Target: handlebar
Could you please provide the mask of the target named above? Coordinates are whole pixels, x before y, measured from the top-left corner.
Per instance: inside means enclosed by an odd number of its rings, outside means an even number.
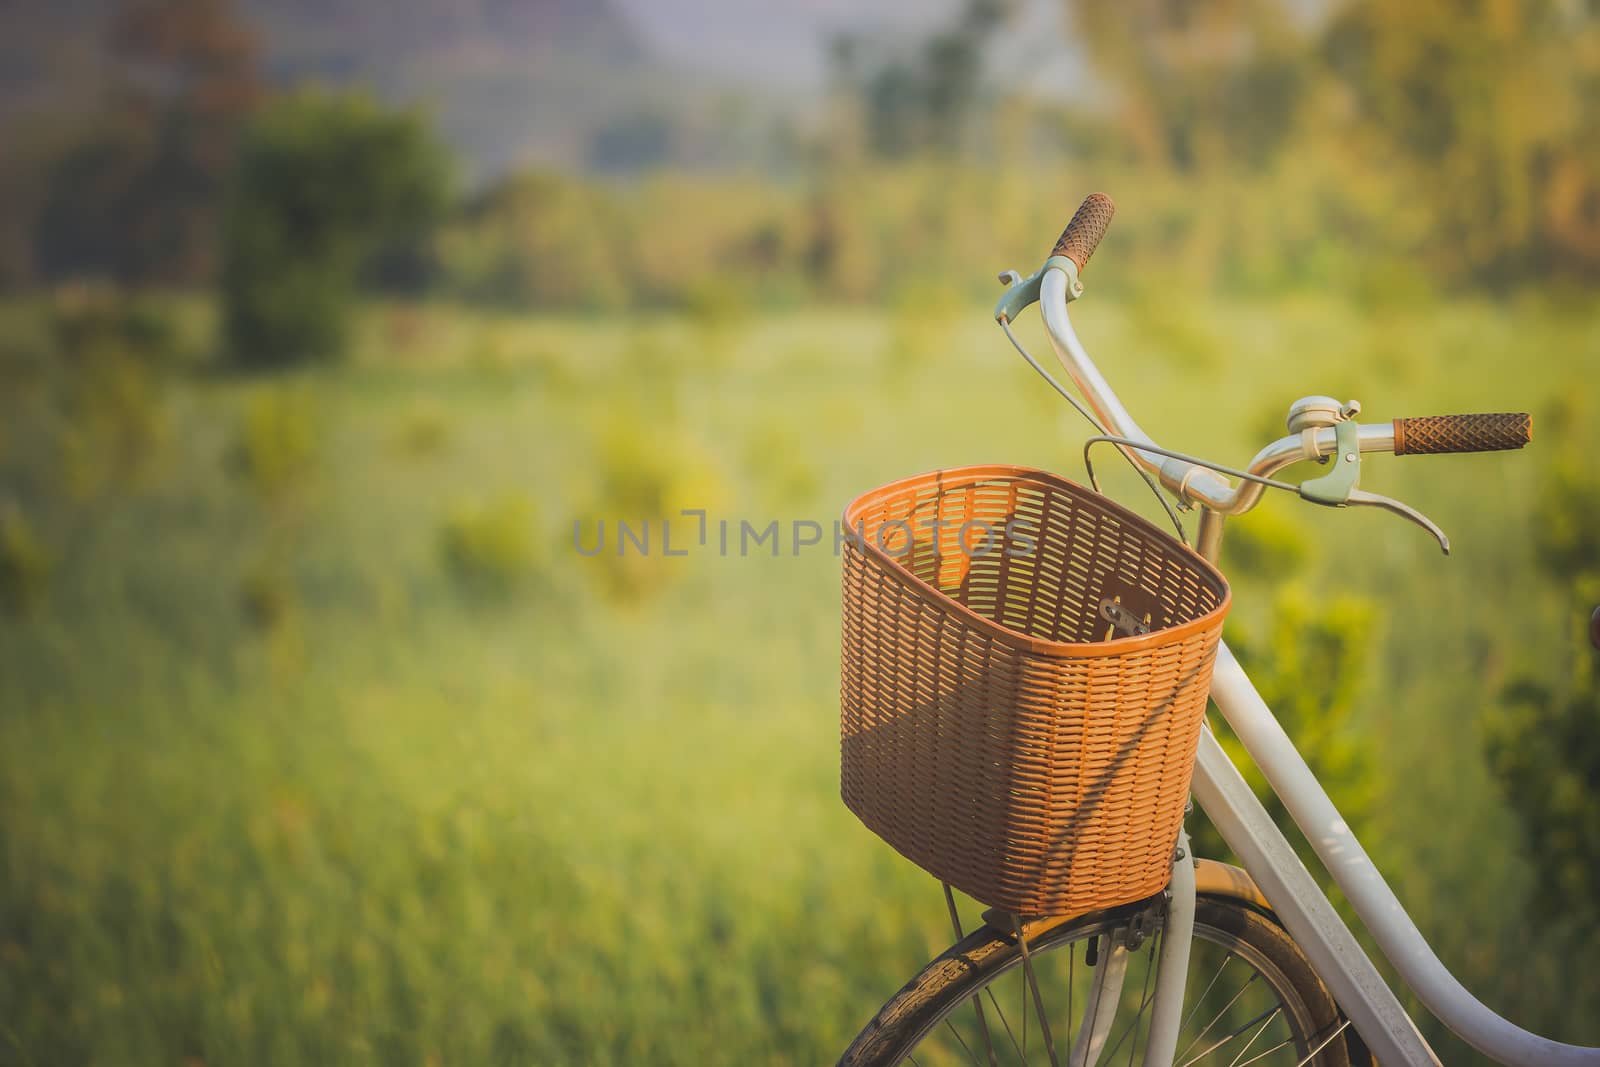
[[[1189,460],[1139,450],[1140,443],[1159,448],[1126,409],[1078,340],[1067,311],[1075,280],[1064,265],[1048,263],[1037,278],[1040,309],[1053,350],[1109,435],[1128,440],[1116,446],[1181,500],[1223,515],[1239,515],[1255,506],[1266,488],[1261,482],[1242,481],[1237,485],[1214,471]],[[1521,448],[1531,437],[1531,416],[1507,413],[1490,415],[1440,416],[1396,420],[1391,423],[1361,424],[1356,435],[1356,451],[1412,454]],[[1266,477],[1296,462],[1330,457],[1339,451],[1336,428],[1325,426],[1280,438],[1259,451],[1247,469],[1251,475]],[[1055,255],[1065,255],[1081,270],[1103,234],[1114,210],[1109,197],[1095,193],[1085,200],[1056,244]],[[1388,505],[1387,499],[1364,493],[1349,502]]]
[[[1115,204],[1107,194],[1096,191],[1084,199],[1052,249],[1052,256],[1063,256],[1073,261],[1081,273],[1085,268],[1097,245],[1104,236],[1115,213]]]
[[[1520,449],[1532,439],[1532,417],[1526,413],[1488,413],[1394,419],[1395,455],[1422,454],[1463,453]]]

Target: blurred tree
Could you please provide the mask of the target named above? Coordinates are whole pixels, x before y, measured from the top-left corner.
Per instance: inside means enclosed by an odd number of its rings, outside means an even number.
[[[48,173],[67,145],[76,143],[76,133],[68,134],[57,120],[36,120],[30,122],[12,121],[0,126],[0,143],[4,143],[6,151],[0,152],[0,216],[0,292],[21,289],[32,283],[37,275],[35,249],[35,221],[49,188]]]
[[[1321,599],[1293,582],[1274,596],[1268,624],[1253,629],[1237,619],[1230,622],[1225,638],[1261,694],[1349,822],[1359,827],[1371,811],[1376,795],[1373,748],[1354,720],[1355,703],[1375,649],[1375,605],[1362,598],[1344,595]],[[1219,739],[1279,825],[1290,825],[1286,811],[1222,718],[1210,719]],[[1220,836],[1208,821],[1196,817],[1189,825],[1198,855],[1225,855]]]
[[[984,50],[994,33],[1003,27],[1016,5],[1008,0],[968,0],[952,26],[929,37],[915,51],[875,50],[870,41],[857,35],[842,35],[831,42],[829,58],[836,93],[844,97],[851,116],[840,121],[859,125],[858,134],[871,154],[895,159],[927,151],[951,156],[963,147],[981,94]]]
[[[276,100],[257,117],[243,141],[226,214],[221,278],[224,338],[232,358],[249,365],[274,365],[337,355],[342,347],[347,313],[363,266],[392,242],[423,239],[440,216],[449,198],[449,159],[417,114],[386,111],[364,96],[305,91]]]
[[[1354,102],[1360,130],[1412,189],[1426,189],[1439,270],[1458,264],[1498,272],[1546,268],[1557,261],[1600,272],[1600,111],[1592,104],[1600,87],[1600,12],[1590,5],[1547,0],[1497,0],[1487,3],[1440,0],[1403,4],[1359,0],[1344,7],[1325,32],[1323,51]]]
[[[1581,590],[1600,581],[1600,479],[1595,476],[1589,457],[1574,448],[1571,453],[1557,460],[1549,472],[1534,512],[1534,545],[1540,562],[1548,574],[1560,584]],[[1599,586],[1593,592],[1600,594]]]
[[[540,542],[533,536],[538,525],[535,504],[526,494],[512,493],[488,501],[463,501],[452,508],[438,531],[437,550],[446,571],[463,590],[480,597],[503,598],[515,592],[538,567]]]
[[[45,598],[54,561],[15,502],[5,498],[0,498],[0,610],[10,614],[25,615],[37,609]]]
[[[642,171],[661,166],[672,158],[678,134],[672,119],[661,113],[646,111],[623,116],[603,125],[591,136],[585,158],[590,169],[606,173],[625,173]]]
[[[1484,718],[1482,740],[1489,767],[1523,829],[1523,846],[1539,875],[1529,905],[1539,914],[1557,915],[1600,929],[1600,738],[1600,667],[1587,647],[1574,656],[1571,675],[1558,687],[1530,675],[1515,679],[1501,694],[1501,704]],[[1533,518],[1535,555],[1545,572],[1575,602],[1574,628],[1586,636],[1589,616],[1600,596],[1600,485],[1575,442],[1542,488]]]
[[[1320,596],[1295,579],[1310,563],[1306,537],[1298,523],[1270,503],[1231,527],[1224,541],[1223,563],[1230,580],[1250,588],[1274,590],[1265,618],[1252,620],[1237,611],[1228,622],[1224,637],[1270,707],[1348,820],[1359,826],[1371,811],[1376,794],[1376,752],[1355,717],[1357,699],[1374,657],[1377,609],[1368,599],[1350,595]],[[1225,721],[1214,713],[1209,720],[1221,742],[1279,825],[1292,825],[1284,808]],[[1201,813],[1187,821],[1196,853],[1214,857],[1229,855],[1220,834]]]
[[[470,199],[442,240],[444,258],[455,289],[468,299],[511,306],[613,307],[623,299],[627,282],[619,223],[619,203],[605,189],[552,173],[529,171],[508,178]]]
[[[1134,0],[1116,5],[1077,0],[1072,5],[1073,20],[1095,68],[1116,96],[1116,119],[1142,164],[1172,167],[1180,171],[1242,163],[1258,168],[1280,149],[1293,131],[1310,84],[1305,63],[1306,43],[1287,16],[1283,4],[1267,0],[1235,0],[1199,5],[1173,0]]]
[[[110,107],[53,165],[34,227],[34,259],[45,277],[98,276],[129,282],[194,283],[211,278],[215,268],[217,215],[239,132],[261,97],[255,36],[239,20],[230,0],[128,0],[113,18],[107,50],[113,63]]]
[[[137,250],[128,220],[136,213],[135,190],[150,160],[151,148],[147,132],[128,122],[103,119],[61,154],[48,168],[44,194],[35,217],[32,234],[34,271],[43,279],[90,278],[132,280],[145,254]]]
[[[181,347],[172,313],[149,300],[106,289],[86,286],[57,289],[50,311],[56,377],[54,404],[59,419],[56,435],[60,453],[59,486],[81,500],[90,501],[105,491],[135,483],[149,471],[167,438],[166,374]]]
[[[1522,845],[1536,871],[1535,888],[1529,903],[1536,914],[1561,916],[1589,924],[1600,924],[1600,803],[1600,690],[1592,666],[1582,665],[1562,692],[1525,677],[1504,690],[1501,704],[1484,721],[1483,743],[1489,766],[1523,830]]]

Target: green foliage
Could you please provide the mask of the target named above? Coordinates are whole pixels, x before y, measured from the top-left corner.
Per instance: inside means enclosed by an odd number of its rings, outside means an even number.
[[[516,174],[489,188],[448,224],[440,238],[441,283],[473,303],[607,313],[625,307],[701,309],[708,297],[746,306],[786,307],[807,296],[832,301],[892,303],[910,286],[992,302],[996,267],[1033,268],[1070,205],[1061,204],[1062,186],[1105,185],[1124,206],[1086,281],[1094,294],[1137,292],[1150,317],[1150,344],[1181,367],[1212,368],[1226,358],[1228,338],[1208,328],[1206,300],[1219,291],[1269,294],[1307,286],[1352,294],[1375,307],[1403,310],[1460,281],[1460,275],[1418,260],[1417,246],[1429,237],[1427,218],[1376,173],[1344,171],[1349,164],[1332,146],[1311,145],[1260,170],[1169,174],[1121,164],[1069,170],[1021,162],[999,169],[959,159],[880,161],[835,165],[803,183],[778,184],[713,173],[661,175],[620,186],[539,172]]]
[[[45,598],[54,561],[52,556],[40,541],[24,514],[13,504],[0,505],[0,610],[16,615],[30,614],[40,607]]]
[[[781,510],[792,512],[799,508],[808,507],[817,499],[821,476],[812,458],[813,450],[803,433],[775,421],[768,421],[753,431],[744,448],[744,465],[759,497]]]
[[[449,163],[419,115],[386,111],[365,97],[305,91],[273,101],[252,124],[241,148],[226,219],[221,287],[225,344],[233,359],[248,366],[273,366],[340,355],[345,341],[349,309],[363,265],[387,245],[422,239],[445,205],[449,186]]]
[[[436,406],[420,404],[411,409],[402,417],[394,438],[396,448],[404,454],[416,457],[424,457],[438,454],[448,446],[452,431],[451,423],[445,413]]]
[[[18,480],[52,496],[62,494],[79,501],[94,500],[110,490],[136,487],[153,473],[167,443],[170,417],[168,397],[171,367],[182,360],[185,347],[174,306],[86,286],[60,288],[49,301],[13,309],[0,323],[0,415],[18,462],[10,473]]]
[[[727,278],[708,277],[688,288],[684,295],[684,310],[696,333],[696,341],[706,355],[706,364],[714,366],[724,366],[734,357],[733,346],[741,330],[749,318],[748,295]]]
[[[1371,802],[1373,752],[1353,717],[1377,644],[1378,608],[1373,602],[1349,594],[1319,595],[1296,583],[1284,587],[1274,598],[1271,622],[1263,633],[1236,627],[1229,643],[1264,699],[1309,758],[1319,778],[1338,785],[1340,806],[1353,821],[1359,821]]]
[[[802,289],[803,220],[794,190],[741,177],[706,175],[661,175],[619,188],[540,171],[512,175],[473,199],[440,237],[440,255],[447,287],[472,301],[501,306],[613,310],[625,304],[685,308],[698,318],[704,310],[727,324],[738,315],[735,305],[754,299],[772,301]]]
[[[890,330],[886,354],[886,362],[891,374],[900,377],[916,373],[930,361],[948,355],[958,319],[956,314],[965,306],[959,295],[948,287],[924,278],[904,283],[891,300]]]
[[[1230,523],[1223,544],[1223,569],[1231,577],[1240,575],[1266,583],[1278,584],[1302,572],[1309,557],[1307,533],[1300,524],[1287,518],[1281,510],[1269,505],[1260,507],[1247,518]]]
[[[1593,63],[1581,58],[1600,32],[1592,13],[1542,0],[1474,6],[1434,2],[1399,5],[1365,0],[1345,6],[1326,28],[1321,49],[1366,118],[1359,136],[1383,149],[1417,189],[1427,188],[1430,265],[1443,274],[1452,262],[1501,277],[1513,271],[1546,270],[1561,260],[1592,273],[1600,263],[1600,229],[1594,225],[1592,204],[1597,176],[1594,111],[1583,103],[1592,96]]]
[[[229,454],[230,468],[250,489],[269,502],[281,500],[303,489],[314,475],[320,459],[322,438],[314,395],[305,387],[282,386],[258,389],[249,398]]]
[[[64,420],[62,443],[64,475],[80,496],[88,496],[104,485],[129,482],[144,473],[168,436],[162,363],[170,359],[175,335],[173,324],[157,309],[93,293],[81,299],[57,301],[53,322],[57,349],[70,371],[61,383]]]
[[[1595,475],[1593,457],[1575,453],[1559,458],[1550,469],[1533,514],[1532,530],[1535,549],[1542,564],[1556,581],[1572,583],[1584,575],[1600,578],[1600,476]]]
[[[1541,873],[1528,905],[1538,913],[1557,914],[1600,929],[1600,769],[1600,664],[1586,647],[1575,654],[1575,666],[1565,686],[1552,686],[1542,679],[1522,675],[1507,685],[1481,725],[1482,745],[1491,771],[1523,830],[1523,849]],[[1600,596],[1600,484],[1585,453],[1574,444],[1578,428],[1569,420],[1580,404],[1568,399],[1554,411],[1552,436],[1569,448],[1555,462],[1540,488],[1531,519],[1535,555],[1547,578],[1562,592],[1567,603],[1577,602],[1573,628],[1586,637],[1588,618]]]
[[[452,289],[469,299],[492,304],[600,308],[614,306],[623,298],[622,251],[616,219],[617,199],[579,182],[536,171],[509,179],[474,199],[441,239],[441,254]]]
[[[1348,821],[1359,829],[1372,810],[1378,792],[1377,753],[1354,714],[1377,647],[1375,628],[1377,609],[1369,600],[1347,594],[1320,597],[1301,583],[1283,585],[1272,599],[1268,623],[1253,627],[1235,618],[1227,625],[1226,640],[1262,696]],[[1280,826],[1291,825],[1281,802],[1270,790],[1241,745],[1220,717],[1212,718],[1219,738]],[[1199,853],[1216,855],[1225,847],[1211,825],[1197,820],[1191,828]]]
[[[1169,285],[1155,284],[1139,287],[1134,308],[1142,348],[1176,367],[1190,371],[1202,371],[1215,368],[1224,358],[1224,342],[1208,332],[1205,317],[1194,300],[1183,295],[1181,282]]]
[[[1589,926],[1600,924],[1600,780],[1600,671],[1580,672],[1565,694],[1525,678],[1509,686],[1482,723],[1483,744],[1490,769],[1513,809],[1522,833],[1521,844],[1539,872],[1529,904],[1536,914],[1575,918]]]
[[[682,560],[664,553],[663,524],[671,528],[667,536],[677,552],[699,540],[699,519],[681,515],[682,509],[705,509],[713,520],[728,498],[719,469],[696,444],[673,425],[647,421],[624,410],[614,414],[603,427],[596,445],[596,484],[592,495],[575,517],[574,542],[583,546],[587,556],[578,562],[581,569],[604,596],[615,603],[638,604],[659,595],[682,570]],[[650,547],[644,548],[623,536],[623,525],[636,537],[642,532]],[[603,538],[601,552],[589,553],[597,538]]]
[[[490,501],[461,503],[454,507],[440,528],[438,539],[439,554],[448,572],[463,587],[474,593],[503,595],[511,591],[534,571],[537,561],[534,508],[530,498],[511,492]]]
[[[269,557],[245,572],[239,583],[239,604],[246,618],[256,628],[266,631],[273,631],[285,625],[294,609],[296,598],[292,581],[286,573],[280,561]]]
[[[1074,33],[1086,44],[1090,61],[1117,91],[1116,121],[1124,127],[1130,147],[1147,166],[1162,166],[1190,172],[1241,163],[1260,168],[1282,151],[1298,126],[1313,86],[1301,39],[1292,30],[1288,13],[1281,5],[1263,4],[1192,11],[1158,0],[1111,5],[1085,1],[1071,4]]]

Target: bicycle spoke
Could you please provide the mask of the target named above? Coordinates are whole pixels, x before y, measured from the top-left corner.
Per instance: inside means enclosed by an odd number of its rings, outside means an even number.
[[[1347,1018],[1340,1026],[1310,1050],[1305,1057],[1297,1061],[1296,1067],[1305,1067],[1325,1048],[1341,1035],[1346,1028],[1351,1024]],[[1238,1065],[1238,1067],[1247,1067],[1291,1043],[1294,1039],[1292,1035],[1248,1060]]]
[[[1265,1019],[1270,1022],[1270,1017],[1275,1016],[1282,1011],[1281,1003],[1249,1020],[1214,1043],[1198,1055],[1185,1061],[1180,1067],[1189,1067],[1208,1056],[1217,1049],[1231,1041],[1246,1029]]]
[[[1269,1017],[1263,1021],[1261,1025],[1252,1035],[1250,1039],[1230,1063],[1228,1067],[1239,1067],[1241,1060],[1247,1053],[1281,1010],[1281,1004]]]
[[[972,1063],[977,1064],[981,1067],[980,1062],[970,1049],[965,1041],[961,1036],[959,1032],[947,1017],[944,1021],[944,1025],[949,1029],[951,1033],[966,1052],[969,1059]],[[915,1063],[914,1058],[911,1062]]]
[[[1301,1060],[1297,1063],[1295,1067],[1305,1067],[1319,1053],[1342,1034],[1342,1032],[1352,1024],[1348,1018],[1341,1025],[1334,1029],[1332,1033],[1320,1042]],[[1255,1059],[1246,1062],[1255,1062]],[[1256,1059],[1262,1058],[1258,1056]]]
[[[971,1000],[978,1026],[985,1048],[989,1067],[998,1067],[998,1061],[983,1009],[981,997],[975,993]]]
[[[991,1003],[1000,1017],[1004,1028],[1014,1047],[1017,1051],[1020,1059],[1026,1064],[1027,1060],[1009,1024],[1008,1020],[995,997],[992,988],[986,987],[984,991],[989,997]]]
[[[1218,1013],[1184,1050],[1180,1057],[1187,1056],[1190,1050],[1194,1048],[1239,999],[1261,977],[1257,971],[1233,996]]]
[[[1015,929],[1021,954],[1026,986],[1031,987],[1033,997],[1042,1035],[1051,1067],[1059,1067],[1047,1015],[1034,969],[1030,952],[1019,920],[1014,920]]]
[[[1198,1014],[1206,999],[1221,977],[1228,964],[1234,957],[1230,955],[1224,955],[1222,962],[1211,980],[1196,1000],[1190,1013],[1185,1019],[1179,1031],[1180,1034],[1188,1029]],[[1188,1050],[1186,1047],[1183,1054],[1187,1054]],[[1194,1041],[1189,1047],[1193,1047]],[[1198,1036],[1195,1041],[1199,1040]]]
[[[1257,1062],[1274,1052],[1293,1042],[1293,1035],[1283,1039],[1276,1044],[1237,1066],[1244,1067]],[[1327,1043],[1326,1041],[1318,1045],[1306,1058],[1299,1061],[1296,1067],[1305,1067]]]

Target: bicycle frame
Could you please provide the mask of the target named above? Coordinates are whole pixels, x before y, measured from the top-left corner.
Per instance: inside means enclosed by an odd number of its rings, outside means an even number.
[[[1478,1050],[1511,1067],[1600,1065],[1600,1050],[1558,1043],[1515,1026],[1475,999],[1437,958],[1228,648],[1220,644],[1210,692],[1213,701],[1400,976],[1442,1023]],[[1439,1062],[1377,970],[1208,728],[1201,733],[1193,784],[1194,796],[1257,884],[1287,931],[1298,943],[1377,1060],[1386,1064],[1435,1064]],[[1068,267],[1050,266],[1040,281],[1039,304],[1056,355],[1110,434],[1155,445],[1124,408],[1078,340],[1067,313],[1068,293],[1077,287]],[[1146,1065],[1171,1063],[1191,939],[1182,932],[1194,912],[1194,878],[1184,839],[1175,862],[1168,936],[1163,940]],[[1244,512],[1258,500],[1262,486],[1244,481],[1238,488],[1208,469],[1126,445],[1117,446],[1183,499],[1204,506],[1198,541],[1200,553],[1215,562],[1226,515]],[[1323,430],[1328,439],[1285,438],[1262,450],[1251,464],[1251,473],[1264,475],[1329,449],[1333,431]],[[1362,426],[1360,451],[1393,451],[1393,436],[1387,426]]]

